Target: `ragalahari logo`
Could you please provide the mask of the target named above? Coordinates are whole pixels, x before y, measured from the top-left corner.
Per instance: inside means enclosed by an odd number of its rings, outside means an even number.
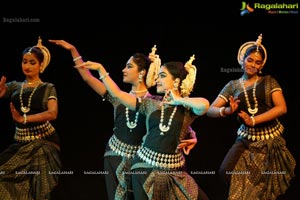
[[[240,15],[243,16],[251,13],[255,11],[253,10],[259,11],[257,10],[262,11],[259,13],[273,14],[271,15],[278,14],[297,14],[299,13],[298,8],[299,10],[298,3],[263,3],[255,2],[251,4],[252,6],[248,5],[250,4],[243,1],[242,1],[242,6],[240,10]]]
[[[241,10],[241,16],[243,16],[250,13],[254,11],[255,10],[251,7],[250,6],[249,4],[243,1],[242,4],[242,6],[240,10]]]

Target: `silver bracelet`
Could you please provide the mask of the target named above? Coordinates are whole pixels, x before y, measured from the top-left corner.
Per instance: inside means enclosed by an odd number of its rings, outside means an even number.
[[[107,73],[103,75],[100,75],[99,79],[102,81],[104,79],[110,74],[108,73]]]
[[[221,117],[225,117],[226,116],[225,111],[225,107],[224,106],[220,108],[219,109],[219,113]]]
[[[75,58],[73,58],[73,62],[75,62],[83,57],[79,56]]]

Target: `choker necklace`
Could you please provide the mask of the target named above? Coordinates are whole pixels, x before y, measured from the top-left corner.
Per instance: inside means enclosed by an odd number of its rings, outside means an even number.
[[[146,92],[149,90],[145,89],[143,90],[134,90],[136,91],[131,90],[130,93],[134,94]]]
[[[257,113],[258,109],[258,104],[257,99],[255,94],[256,90],[257,80],[258,82],[258,76],[256,76],[256,79],[253,86],[253,95],[254,105],[254,109],[252,109],[250,103],[247,91],[246,90],[244,80],[240,79],[240,82],[243,88],[244,93],[246,102],[247,103],[248,111],[253,116]]]
[[[164,135],[165,132],[169,131],[170,127],[172,123],[173,118],[177,110],[177,106],[174,107],[172,114],[171,114],[168,122],[168,126],[164,125],[163,126],[164,116],[164,107],[162,103],[161,110],[161,114],[160,119],[159,128],[161,132],[160,135]]]
[[[134,121],[130,121],[129,116],[129,110],[127,106],[125,109],[126,120],[126,124],[127,126],[130,130],[131,133],[133,128],[134,129],[137,125],[138,118],[139,114],[139,112],[136,112],[135,115],[135,119]],[[141,92],[146,92],[146,94],[141,98],[144,98],[149,94],[148,91],[149,90],[145,90]],[[130,91],[131,95],[132,94],[137,92]],[[139,93],[142,91],[138,91]]]
[[[28,84],[28,85],[32,85],[36,83],[40,83],[42,81],[40,80],[34,82],[30,82],[26,80],[24,82]]]
[[[19,96],[21,106],[21,110],[23,113],[24,114],[28,113],[30,111],[31,101],[32,97],[35,92],[41,81],[39,81],[34,88],[31,93],[28,99],[28,106],[24,106],[23,103],[22,94],[23,96],[24,85],[24,81],[22,84]]]

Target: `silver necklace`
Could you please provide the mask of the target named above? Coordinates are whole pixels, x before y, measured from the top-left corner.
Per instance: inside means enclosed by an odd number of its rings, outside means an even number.
[[[126,124],[127,126],[130,130],[131,133],[133,128],[134,129],[137,125],[138,120],[139,112],[137,112],[135,113],[135,117],[134,121],[130,121],[129,116],[129,111],[128,107],[125,108]],[[141,98],[144,98],[149,94],[148,91],[149,90],[145,90],[142,92],[146,92],[147,91],[147,93]],[[131,94],[135,93],[137,92],[130,91]]]
[[[21,110],[23,113],[24,114],[28,113],[30,111],[31,101],[32,97],[40,83],[40,81],[39,81],[34,88],[31,93],[28,99],[28,105],[26,106],[24,106],[22,97],[24,88],[24,82],[22,83],[20,92],[19,97],[21,106]]]
[[[137,125],[138,118],[139,114],[139,112],[136,112],[135,114],[135,118],[134,122],[132,121],[130,121],[129,116],[129,111],[128,107],[125,108],[126,120],[126,124],[127,126],[130,130],[131,133],[133,128],[134,129]]]
[[[256,79],[254,83],[253,90],[253,97],[254,103],[254,107],[252,110],[251,105],[249,99],[248,94],[246,90],[244,80],[240,79],[240,82],[243,88],[244,96],[245,94],[245,99],[247,104],[248,110],[249,113],[253,115],[252,116],[257,113],[258,109],[258,104],[256,96],[256,87],[258,79],[258,76],[256,76]]]
[[[165,132],[169,131],[170,128],[172,123],[173,118],[177,110],[177,106],[175,106],[171,115],[170,116],[167,126],[165,125],[163,125],[164,117],[164,107],[162,103],[161,110],[161,114],[160,119],[159,128],[161,132],[160,135],[164,135]]]
[[[149,91],[146,89],[142,90],[134,90],[136,91],[132,90],[129,92],[133,94],[143,93]]]

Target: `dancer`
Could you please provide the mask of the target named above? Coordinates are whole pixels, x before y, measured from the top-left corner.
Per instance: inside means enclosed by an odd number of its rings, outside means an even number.
[[[238,61],[244,71],[243,75],[239,79],[233,80],[226,84],[215,100],[211,105],[207,113],[208,117],[225,117],[232,114],[237,114],[240,124],[237,134],[236,141],[226,155],[220,168],[220,173],[229,187],[229,200],[253,199],[262,200],[275,200],[279,195],[284,194],[290,184],[290,180],[294,177],[295,161],[293,157],[287,148],[285,139],[282,136],[284,129],[278,118],[287,112],[286,104],[281,87],[275,79],[269,75],[262,76],[262,71],[267,59],[267,52],[265,48],[262,44],[262,35],[259,36],[257,40],[244,43],[239,49],[238,54]]]
[[[130,170],[132,159],[141,145],[143,136],[146,134],[146,130],[145,117],[138,112],[132,111],[120,103],[118,99],[114,98],[108,93],[105,85],[97,78],[93,76],[88,69],[77,68],[83,80],[100,95],[102,96],[104,100],[108,100],[114,107],[114,131],[107,144],[104,157],[104,170],[108,172],[105,176],[108,199],[131,199],[133,198],[130,173],[123,173],[131,171]],[[157,48],[154,46],[149,56],[149,57],[141,53],[135,53],[130,57],[122,71],[123,73],[123,82],[131,85],[130,95],[139,98],[160,98],[149,93],[148,89],[154,85],[150,77],[147,73],[150,65],[153,66],[152,69],[159,68],[160,64],[160,59],[156,52]],[[76,65],[84,64],[83,60],[75,46],[63,40],[49,40],[50,42],[69,50]],[[189,129],[189,136],[179,144],[178,147],[184,150],[187,155],[195,145],[197,141],[196,135],[192,129]],[[149,74],[156,73],[152,70]]]
[[[0,174],[0,199],[10,200],[51,199],[51,194],[58,185],[58,176],[57,172],[61,170],[60,149],[59,137],[51,122],[56,119],[58,112],[57,96],[55,86],[51,83],[43,82],[39,75],[43,72],[50,62],[50,53],[46,47],[42,45],[42,41],[40,37],[36,46],[26,48],[23,52],[22,63],[22,69],[25,76],[25,80],[20,82],[16,81],[6,82],[6,77],[2,75],[0,83],[0,98],[11,98],[10,107],[13,119],[16,125],[14,138],[16,142],[3,151],[0,156],[0,172],[4,172]]]
[[[141,148],[138,149],[136,157],[134,156],[131,168],[132,172],[132,179],[134,198],[140,200],[147,199],[208,199],[207,195],[204,193],[195,181],[187,172],[185,168],[185,159],[182,151],[177,149],[180,139],[185,137],[188,128],[197,117],[205,114],[209,107],[209,103],[206,98],[198,97],[188,97],[195,83],[196,69],[192,62],[194,57],[191,58],[185,65],[181,62],[168,62],[163,64],[159,69],[158,78],[154,78],[157,84],[156,90],[160,94],[164,94],[163,99],[138,98],[127,93],[119,89],[119,88],[111,78],[105,68],[99,63],[89,61],[77,66],[78,67],[90,69],[98,71],[101,79],[105,85],[110,94],[131,110],[136,111],[146,116],[146,123],[147,133],[144,138]]]

